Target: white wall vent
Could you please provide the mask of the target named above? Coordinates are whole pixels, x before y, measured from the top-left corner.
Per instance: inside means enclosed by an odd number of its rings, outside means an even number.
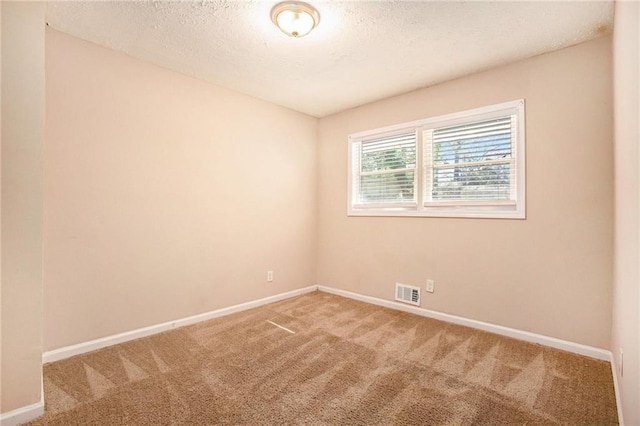
[[[399,283],[396,284],[395,300],[415,305],[420,307],[420,288]]]

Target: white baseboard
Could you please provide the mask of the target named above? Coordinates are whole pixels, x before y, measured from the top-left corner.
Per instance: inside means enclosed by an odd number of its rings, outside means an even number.
[[[73,345],[49,351],[43,353],[43,363],[49,363],[117,344],[166,331],[176,328],[243,311],[318,290],[316,285],[308,287],[232,306],[189,317],[142,328]]]
[[[610,351],[556,338],[471,319],[414,306],[410,306],[393,301],[386,300],[325,286],[319,285],[304,288],[224,308],[193,316],[138,329],[110,336],[45,352],[43,356],[43,363],[53,362],[73,356],[143,337],[246,310],[318,290],[329,293],[376,305],[465,326],[529,342],[536,343],[590,357],[611,362],[613,357]]]
[[[419,307],[412,306],[338,289],[319,285],[317,290],[372,304],[431,318],[469,327],[529,342],[536,343],[601,360],[610,361],[611,357],[611,352],[607,350],[563,340],[552,337],[515,329],[490,323],[479,321],[458,316],[439,312]]]
[[[625,425],[623,417],[623,413],[620,393],[619,386],[617,370],[617,365],[615,361],[615,357],[611,351],[610,356],[610,362],[613,379],[614,388],[617,406],[618,422],[619,425]]]
[[[28,422],[35,419],[44,413],[44,401],[42,398],[39,402],[4,413],[0,415],[0,426],[16,426],[20,424]]]

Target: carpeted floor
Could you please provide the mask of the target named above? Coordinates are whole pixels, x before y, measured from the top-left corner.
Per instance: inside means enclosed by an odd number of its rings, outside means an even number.
[[[617,424],[616,405],[609,363],[460,326],[387,309],[320,292],[315,292],[288,300],[70,358],[44,366],[45,416],[29,424],[36,425],[309,424],[535,425],[602,425]]]

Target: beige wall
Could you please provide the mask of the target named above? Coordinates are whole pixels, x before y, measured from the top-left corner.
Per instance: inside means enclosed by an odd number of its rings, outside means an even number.
[[[639,206],[640,194],[640,182],[639,178],[640,160],[639,152],[640,138],[640,4],[636,2],[617,2],[615,14],[614,47],[615,97],[615,245],[612,342],[611,347],[617,368],[620,348],[624,353],[624,376],[618,375],[625,425],[640,425],[640,347],[640,210]]]
[[[393,299],[395,281],[424,287],[427,278],[435,279],[435,294],[423,293],[422,307],[607,349],[610,345],[611,307],[613,194],[612,189],[612,94],[611,37],[605,37],[587,43],[343,112],[320,120],[319,129],[319,210],[318,283],[385,299]],[[347,137],[350,133],[512,100],[526,98],[527,220],[347,217]]]
[[[46,30],[47,106],[44,199],[45,351],[216,309],[315,284],[316,212],[316,119],[178,74],[52,30]],[[275,271],[275,282],[266,283],[267,269]]]
[[[44,19],[45,5],[41,3],[2,2],[2,11],[2,223],[2,276],[2,357],[1,412],[5,412],[39,402],[41,398],[42,303],[43,299],[42,282],[42,157],[44,141],[44,98],[45,94],[44,41]]]

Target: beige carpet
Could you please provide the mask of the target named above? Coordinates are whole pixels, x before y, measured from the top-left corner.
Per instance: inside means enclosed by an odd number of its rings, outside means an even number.
[[[45,415],[31,425],[304,424],[545,425],[550,424],[600,425],[617,424],[616,407],[610,367],[607,363],[553,349],[326,294],[317,292],[255,309],[78,356],[44,366]]]

